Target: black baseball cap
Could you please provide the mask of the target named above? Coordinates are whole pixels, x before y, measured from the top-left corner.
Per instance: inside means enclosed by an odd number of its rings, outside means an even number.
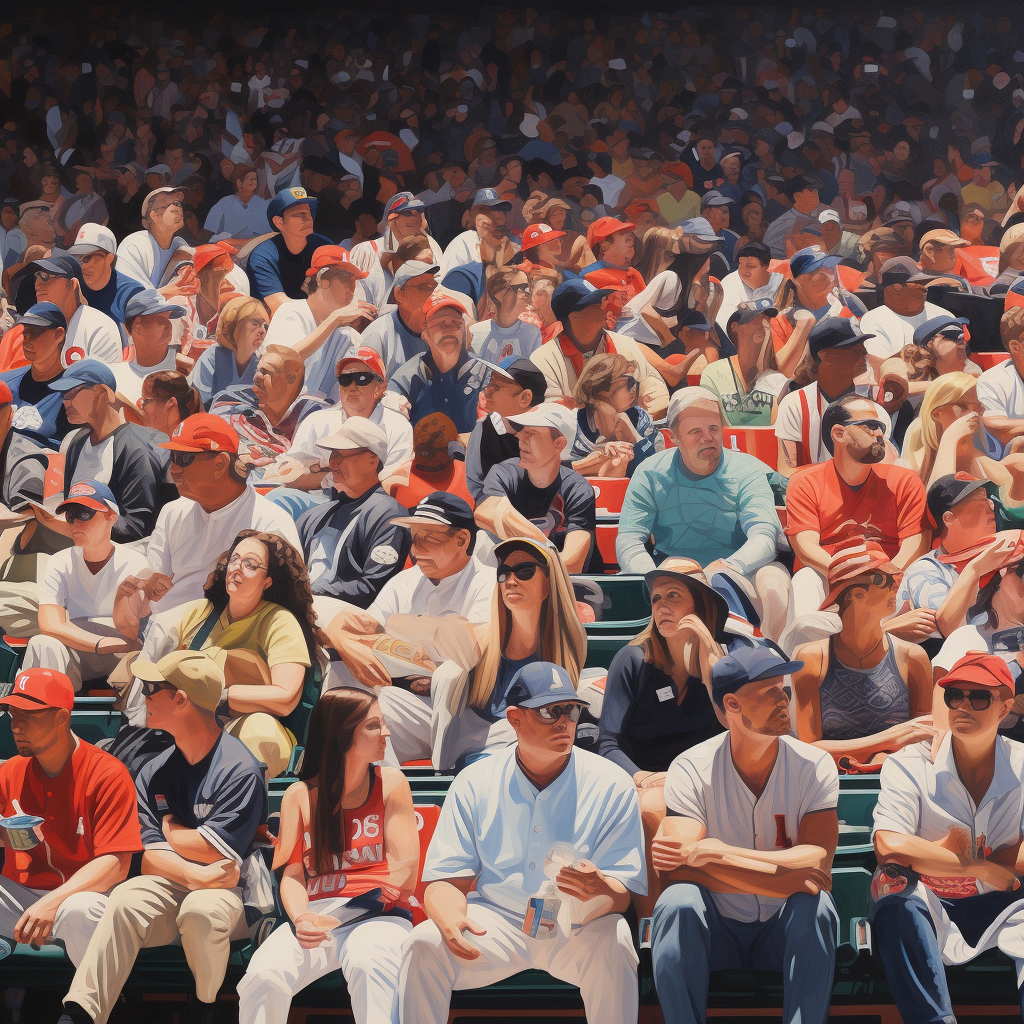
[[[778,315],[778,311],[769,298],[760,298],[739,303],[734,311],[730,316],[726,324],[726,332],[734,325],[744,325],[761,316],[773,317]]]
[[[496,373],[501,377],[512,381],[520,387],[530,391],[533,397],[533,405],[543,402],[547,387],[546,379],[542,371],[529,359],[523,356],[511,355],[497,363],[491,363],[485,360],[479,360],[491,369],[492,375]]]
[[[822,187],[822,181],[818,178],[814,176],[802,174],[798,174],[788,181],[785,188],[786,194],[792,196],[799,192],[810,189],[820,191]]]
[[[896,256],[883,263],[880,272],[880,285],[883,289],[888,286],[895,284],[920,283],[928,282],[939,276],[922,270],[909,256]]]
[[[737,260],[744,257],[756,257],[761,263],[766,265],[771,262],[772,256],[770,248],[761,242],[747,242],[736,251],[735,256]]]
[[[689,310],[679,315],[677,322],[677,328],[689,328],[704,331],[710,331],[714,328],[708,323],[705,315],[698,310],[693,310]],[[666,315],[670,315],[666,311]]]
[[[809,350],[812,356],[816,356],[822,351],[828,349],[843,349],[862,344],[876,335],[862,333],[854,326],[849,318],[828,316],[821,319],[812,329],[808,337]]]
[[[34,273],[40,271],[46,272],[67,279],[74,278],[78,280],[80,284],[84,283],[80,263],[76,258],[68,254],[62,254],[56,255],[52,254],[47,258],[38,260],[28,265],[27,269]]]
[[[20,324],[29,327],[39,327],[47,329],[60,328],[67,330],[67,321],[63,312],[57,305],[47,302],[43,302],[34,304],[20,319]]]
[[[424,498],[411,510],[409,515],[390,520],[391,524],[408,527],[419,525],[438,525],[469,530],[474,537],[478,529],[471,506],[462,498],[443,491],[435,491]]]
[[[804,666],[804,661],[789,660],[774,644],[750,647],[738,647],[715,663],[712,669],[712,695],[714,703],[722,708],[725,695],[733,694],[750,683],[785,676],[797,671]]]
[[[937,333],[946,333],[946,329],[952,329],[961,334],[963,327],[969,325],[969,320],[965,318],[958,318],[948,314],[944,314],[930,319],[916,329],[913,336],[913,344],[920,346],[926,346]]]
[[[942,529],[942,516],[979,489],[985,488],[989,482],[987,479],[978,479],[966,473],[962,473],[948,474],[937,479],[927,491],[927,505],[929,513],[937,526]]]

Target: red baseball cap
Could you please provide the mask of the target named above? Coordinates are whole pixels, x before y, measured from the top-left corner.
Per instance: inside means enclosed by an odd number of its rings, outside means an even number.
[[[370,368],[372,372],[376,374],[384,380],[387,380],[386,368],[380,355],[374,350],[367,346],[359,346],[354,353],[339,360],[336,366],[336,375],[341,374],[349,364],[363,364]]]
[[[1008,665],[1001,657],[983,652],[973,651],[967,653],[952,666],[947,674],[937,684],[943,688],[960,684],[964,684],[994,688],[1006,686],[1012,693],[1015,689],[1014,680]]]
[[[311,277],[323,269],[333,267],[341,267],[354,276],[357,280],[366,278],[368,274],[351,261],[349,252],[341,246],[332,245],[318,247],[313,254],[310,268],[305,273],[305,277]]]
[[[587,243],[592,247],[615,233],[634,230],[635,224],[631,222],[625,222],[613,217],[607,216],[596,219],[590,226],[587,233]]]
[[[8,385],[4,382],[0,380],[0,405],[13,403],[13,395]]]
[[[229,263],[233,263],[232,257],[239,251],[224,240],[216,243],[201,245],[196,248],[193,258],[193,267],[197,273],[217,258],[227,256]]]
[[[842,592],[858,580],[873,572],[881,572],[899,577],[903,574],[890,560],[888,556],[876,541],[865,541],[835,550],[828,566],[828,594],[819,610],[825,610],[836,604]]]
[[[566,232],[556,230],[549,225],[542,223],[530,224],[523,233],[521,251],[564,237]]]
[[[444,308],[449,307],[456,309],[463,315],[467,315],[467,311],[461,301],[450,295],[440,293],[435,291],[425,302],[423,306],[423,314],[425,318],[428,318],[438,311]]]
[[[237,432],[221,417],[207,413],[198,413],[188,417],[179,424],[168,442],[161,443],[159,447],[175,451],[196,452],[228,452],[232,454],[238,454],[239,440]]]
[[[0,704],[27,710],[38,710],[42,707],[62,708],[70,712],[73,708],[75,698],[73,684],[68,676],[56,670],[45,668],[31,668],[23,670],[17,674],[11,694],[1,699]]]

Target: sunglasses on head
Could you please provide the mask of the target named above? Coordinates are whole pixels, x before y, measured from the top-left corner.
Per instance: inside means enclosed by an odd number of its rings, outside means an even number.
[[[363,387],[375,382],[382,381],[378,375],[368,372],[352,372],[339,374],[337,379],[340,386],[344,388],[351,386],[354,382],[358,387]]]
[[[96,509],[91,508],[79,505],[76,505],[64,511],[64,518],[69,525],[75,521],[87,522],[94,518],[97,513]]]
[[[547,574],[547,568],[539,563],[533,562],[527,562],[514,565],[502,564],[497,569],[497,582],[502,585],[512,576],[521,581],[527,581],[533,578],[539,569]]]
[[[902,578],[902,574],[898,575],[878,571],[865,574],[855,585],[868,585],[888,589],[892,587],[897,580]]]
[[[556,704],[544,706],[536,709],[538,715],[543,721],[551,723],[558,721],[563,716],[568,718],[571,722],[577,723],[582,712],[582,706],[578,704]]]
[[[987,689],[981,690],[965,691],[955,687],[944,688],[943,694],[944,702],[949,709],[958,709],[966,698],[969,702],[971,707],[974,711],[982,711],[987,710],[993,701],[994,695],[992,691]]]

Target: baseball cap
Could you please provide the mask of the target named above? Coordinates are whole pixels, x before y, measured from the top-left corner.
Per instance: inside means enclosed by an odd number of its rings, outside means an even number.
[[[806,190],[811,190],[820,191],[822,187],[822,181],[818,178],[811,175],[799,174],[788,180],[786,191],[787,195],[794,195],[798,192]]]
[[[841,593],[855,581],[874,571],[878,571],[896,575],[901,571],[892,563],[884,550],[875,541],[865,541],[838,550],[833,553],[828,568],[828,593],[819,610],[824,610],[836,604]]]
[[[519,669],[512,678],[507,695],[507,705],[521,708],[534,709],[557,703],[574,703],[589,707],[589,702],[578,695],[570,677],[563,667],[544,661],[529,664]]]
[[[547,427],[561,433],[568,445],[572,445],[576,437],[578,426],[577,419],[573,412],[560,403],[544,402],[517,416],[509,417],[508,421],[516,432],[525,427]]]
[[[883,263],[880,272],[880,284],[882,288],[895,284],[922,283],[933,280],[937,275],[924,271],[908,256],[896,256]]]
[[[41,707],[61,708],[70,712],[73,708],[75,698],[73,685],[69,677],[65,674],[53,669],[36,667],[22,670],[15,678],[13,691],[7,696],[0,699],[0,704],[26,710],[37,710]]]
[[[942,529],[942,516],[976,491],[985,488],[989,482],[986,478],[979,479],[967,473],[959,472],[941,476],[928,488],[927,497],[928,510],[935,524]]]
[[[164,186],[150,191],[143,202],[141,213],[142,218],[147,216],[153,204],[158,196],[166,194],[176,193],[184,197],[184,192],[180,187],[170,186]],[[147,174],[156,172],[161,173],[157,168],[151,168],[145,173]],[[165,168],[169,175],[171,170],[164,165],[157,165]]]
[[[587,244],[592,247],[616,233],[626,231],[632,231],[635,227],[634,222],[622,221],[614,217],[606,216],[596,219],[589,227],[587,233]]]
[[[309,206],[311,215],[315,217],[317,210],[318,202],[316,198],[308,195],[305,189],[301,187],[291,187],[281,191],[270,201],[267,207],[267,221],[273,228],[273,218],[281,215],[288,209],[299,204],[305,204]]]
[[[0,210],[8,208],[12,209],[17,213],[19,213],[21,208],[21,203],[17,198],[9,196],[0,201]]]
[[[841,261],[841,257],[829,253],[817,246],[813,246],[800,250],[793,255],[790,260],[790,269],[794,278],[799,276],[817,271],[821,269],[831,269],[837,266]]]
[[[599,303],[614,292],[610,289],[597,289],[582,278],[572,278],[565,281],[554,290],[550,302],[552,311],[556,318],[564,324],[570,314]]]
[[[933,242],[956,248],[970,246],[972,243],[961,237],[955,232],[949,229],[933,229],[927,232],[921,237],[919,245],[923,247],[927,243]]]
[[[916,329],[913,336],[914,345],[924,346],[938,333],[946,333],[946,329],[951,329],[963,334],[962,328],[969,325],[970,321],[966,318],[959,318],[946,314],[929,319]]]
[[[908,207],[902,206],[899,203],[888,210],[883,219],[883,225],[888,226],[901,223],[915,223]]]
[[[20,324],[27,327],[39,327],[48,329],[57,328],[67,329],[67,322],[62,310],[55,304],[47,302],[33,304],[20,320]]]
[[[520,387],[524,389],[530,390],[535,400],[544,396],[546,389],[546,380],[541,370],[527,357],[516,355],[509,355],[498,363],[491,363],[485,360],[479,360],[491,369],[491,373],[512,381]]]
[[[139,316],[162,314],[168,315],[172,319],[176,319],[186,316],[188,311],[185,307],[177,304],[168,303],[164,296],[155,289],[144,289],[131,297],[126,304],[124,316],[126,321]]]
[[[728,319],[726,326],[727,334],[730,327],[735,324],[744,325],[762,316],[774,317],[779,313],[769,298],[760,298],[748,301],[740,302]]]
[[[402,214],[416,212],[425,209],[425,203],[417,198],[410,192],[398,192],[385,205],[384,214],[378,226],[383,231],[390,220]]]
[[[169,441],[161,443],[157,446],[170,450],[193,452],[226,452],[237,455],[239,441],[237,432],[221,417],[208,413],[196,413],[183,420],[174,431]]]
[[[719,406],[719,400],[717,395],[706,388],[698,386],[687,386],[679,389],[673,393],[669,403],[666,420],[667,426],[671,429],[679,415],[696,402],[701,401]]]
[[[891,228],[882,227],[866,233],[861,238],[861,247],[869,252],[879,249],[906,249],[906,241]]]
[[[701,200],[701,209],[708,207],[730,205],[735,203],[735,200],[725,195],[719,191],[714,189],[705,192]]]
[[[688,310],[677,317],[677,328],[683,328],[683,327],[706,332],[713,330],[712,325],[708,323],[705,315],[698,310]]]
[[[510,211],[512,207],[510,202],[502,199],[496,189],[492,188],[483,188],[476,192],[472,202],[472,206],[483,206]]]
[[[119,508],[112,492],[108,486],[95,480],[83,480],[72,485],[64,501],[59,504],[55,510],[58,515],[66,506],[79,505],[99,511],[113,511],[119,515]]]
[[[310,266],[305,273],[306,278],[315,276],[321,270],[332,267],[342,268],[352,275],[357,280],[365,279],[369,274],[352,262],[348,251],[341,246],[333,245],[326,245],[318,248],[313,252]]]
[[[822,225],[829,222],[841,225],[841,219],[838,212],[833,209],[827,209],[818,214],[818,222]]]
[[[694,596],[701,595],[714,607],[717,613],[717,627],[715,639],[722,640],[725,635],[725,628],[729,615],[729,607],[725,598],[710,586],[699,562],[689,558],[678,556],[666,558],[657,568],[646,573],[644,580],[649,595],[658,578],[670,578],[681,582]]]
[[[53,390],[66,392],[83,385],[89,386],[103,385],[112,390],[116,390],[116,379],[107,364],[94,359],[85,359],[73,363],[59,378],[49,385]]]
[[[804,667],[804,662],[789,660],[774,646],[759,645],[738,647],[716,662],[712,669],[712,695],[714,703],[722,708],[725,695],[733,694],[749,683],[786,676]]]
[[[478,529],[472,509],[464,499],[444,491],[435,491],[424,498],[411,510],[409,515],[392,519],[391,524],[409,527],[416,525],[437,525],[469,530],[474,536]]]
[[[393,288],[402,286],[411,279],[428,274],[437,274],[440,270],[439,265],[417,260],[410,260],[403,264],[396,272],[393,279]]]
[[[552,241],[565,236],[566,232],[556,230],[546,223],[530,224],[523,233],[520,252],[544,243]]]
[[[228,257],[229,262],[233,262],[233,256],[237,254],[238,250],[224,241],[201,245],[196,248],[192,260],[194,269],[197,273],[215,260],[223,256]]]
[[[365,448],[375,454],[383,464],[386,460],[388,453],[387,437],[383,429],[371,420],[363,417],[348,417],[338,431],[316,442],[317,447],[325,451],[351,451]]]
[[[828,349],[843,349],[862,344],[876,335],[860,333],[859,328],[855,327],[849,318],[833,316],[823,318],[815,324],[808,336],[808,344],[811,355],[816,356],[822,351]]]
[[[166,682],[187,695],[193,703],[209,711],[216,711],[223,694],[225,679],[222,669],[203,651],[185,649],[171,652],[155,663],[143,657],[136,658],[132,665],[132,673],[140,680],[154,682]]]
[[[115,254],[117,246],[115,235],[108,227],[88,222],[81,227],[76,237],[75,242],[68,251],[70,255],[76,256],[87,255],[99,251]]]
[[[1013,677],[1008,665],[1001,657],[983,652],[973,651],[966,654],[954,664],[946,675],[937,684],[942,688],[964,684],[994,688],[1005,686],[1012,692],[1016,689]]]
[[[688,219],[681,222],[680,227],[682,235],[693,237],[700,241],[709,242],[723,241],[723,237],[716,234],[709,222],[702,217]]]
[[[386,369],[382,357],[373,349],[367,346],[360,346],[351,354],[340,359],[336,365],[336,375],[344,373],[346,366],[363,364],[383,380],[387,380]]]
[[[460,300],[450,295],[435,291],[425,302],[423,306],[423,316],[428,319],[442,309],[451,307],[464,316],[467,315],[467,310]]]
[[[34,261],[28,265],[34,272],[43,271],[65,279],[76,278],[81,283],[83,279],[80,263],[75,257],[67,254],[51,254],[50,257]]]

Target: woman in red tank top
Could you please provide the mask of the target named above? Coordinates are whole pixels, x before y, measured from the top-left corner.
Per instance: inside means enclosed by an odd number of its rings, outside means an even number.
[[[363,691],[343,688],[325,692],[312,711],[301,778],[283,797],[280,834],[273,868],[283,868],[279,893],[290,921],[279,926],[255,954],[238,986],[240,1019],[248,1024],[286,1024],[293,995],[324,975],[341,968],[347,981],[355,1024],[392,1024],[397,1006],[397,990],[403,943],[412,926],[409,900],[418,880],[419,844],[410,786],[399,769],[375,766],[383,757],[388,732],[375,697]]]

